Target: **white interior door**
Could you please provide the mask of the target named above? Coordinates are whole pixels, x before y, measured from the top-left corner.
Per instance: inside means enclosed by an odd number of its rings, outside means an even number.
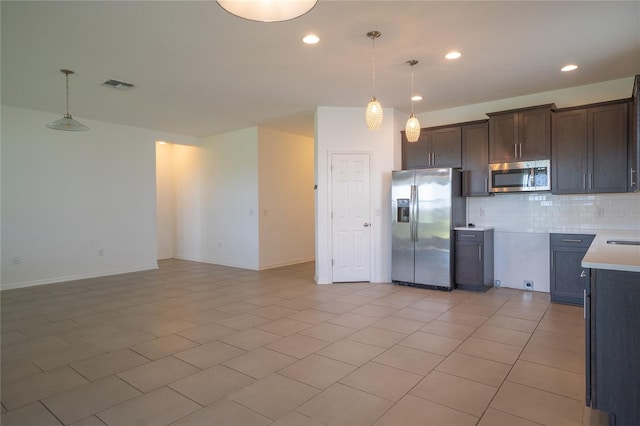
[[[331,161],[332,197],[332,264],[333,282],[370,282],[371,246],[371,234],[369,154],[332,154]]]

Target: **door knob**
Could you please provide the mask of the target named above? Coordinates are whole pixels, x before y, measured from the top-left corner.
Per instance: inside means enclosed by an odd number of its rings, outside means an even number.
[[[363,227],[364,225],[364,227],[368,227],[372,225],[369,223],[364,223]]]

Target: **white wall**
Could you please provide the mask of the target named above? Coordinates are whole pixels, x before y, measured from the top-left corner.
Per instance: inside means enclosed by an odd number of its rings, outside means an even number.
[[[178,258],[250,269],[259,269],[258,218],[258,129],[254,127],[205,138],[201,147],[194,149],[187,147],[174,147],[177,153],[174,159],[176,182],[176,226],[175,257]]]
[[[175,184],[173,160],[173,144],[165,143],[156,143],[156,195],[157,227],[158,259],[166,259],[174,257],[175,224],[176,222],[175,215]]]
[[[314,210],[313,185],[313,139],[268,129],[253,127],[206,138],[200,147],[172,145],[168,154],[172,159],[163,161],[163,166],[170,166],[174,189],[165,183],[167,193],[173,190],[174,212],[164,216],[174,216],[173,257],[256,270],[314,260],[313,214]]]
[[[75,117],[91,128],[86,132],[55,131],[45,127],[45,123],[58,119],[59,115],[2,105],[1,119],[1,182],[2,187],[1,228],[2,263],[1,282],[2,289],[157,268],[156,217],[155,140],[168,138],[193,142],[191,138]]]
[[[390,190],[391,172],[395,167],[399,167],[401,159],[397,158],[400,152],[400,132],[407,117],[400,117],[396,110],[384,109],[385,118],[381,130],[371,131],[367,128],[364,116],[365,108],[349,108],[319,107],[316,112],[316,151],[315,155],[317,188],[316,195],[316,282],[320,284],[332,283],[331,255],[332,251],[331,240],[331,203],[329,197],[330,173],[329,169],[331,153],[371,153],[370,172],[371,177],[372,257],[371,282],[384,282],[390,280]]]
[[[313,261],[315,257],[314,246],[314,139],[264,128],[259,128],[258,134],[259,180],[259,259],[260,269],[269,268],[308,261]]]

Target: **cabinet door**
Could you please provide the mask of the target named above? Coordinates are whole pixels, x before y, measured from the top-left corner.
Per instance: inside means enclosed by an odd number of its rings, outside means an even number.
[[[431,167],[452,167],[457,168],[461,167],[461,126],[455,126],[438,129],[431,130],[431,144],[432,162]]]
[[[491,163],[510,162],[516,160],[517,152],[516,142],[518,138],[517,113],[502,114],[492,115],[489,120],[489,154]]]
[[[629,179],[628,192],[634,192],[640,190],[640,175],[638,169],[640,166],[640,75],[636,75],[633,93],[633,101],[629,108],[630,124],[629,156],[628,160]]]
[[[550,109],[545,108],[543,109],[535,109],[528,111],[523,111],[519,113],[518,122],[518,142],[518,159],[520,161],[546,159],[550,158],[551,148],[550,140],[551,130],[551,114]]]
[[[427,131],[422,130],[419,140],[413,143],[408,142],[406,138],[405,131],[401,132],[402,136],[402,170],[425,168],[429,167],[429,152],[430,136]]]
[[[483,247],[481,243],[461,241],[457,241],[455,248],[455,282],[459,285],[473,286],[483,289],[483,261]]]
[[[463,192],[463,196],[489,196],[488,187],[489,174],[488,157],[488,123],[482,123],[462,126],[461,132],[462,146],[462,166],[464,173]]]
[[[588,112],[589,118],[588,140],[590,157],[589,156],[590,175],[588,180],[590,191],[599,193],[612,192],[626,192],[628,179],[627,158],[628,139],[627,130],[627,102],[618,104],[613,104],[599,107],[589,108]]]
[[[553,114],[552,139],[552,193],[557,194],[583,193],[587,192],[586,182],[587,176],[587,108],[560,112]]]
[[[583,305],[583,293],[589,283],[589,269],[581,267],[581,262],[587,251],[581,248],[551,248],[551,254],[552,258],[551,265],[550,295],[552,301],[557,302],[579,305]]]
[[[640,273],[599,269],[593,269],[592,272],[595,277],[595,283],[591,289],[591,341],[592,352],[591,360],[592,408],[608,412],[617,425],[640,425],[640,360],[638,356],[640,352],[640,338],[638,338],[638,330],[640,326],[640,311],[637,307],[640,303]]]

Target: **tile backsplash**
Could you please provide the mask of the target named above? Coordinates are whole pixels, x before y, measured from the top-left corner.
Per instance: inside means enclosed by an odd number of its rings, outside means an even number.
[[[547,193],[500,194],[490,197],[475,197],[467,199],[468,221],[478,226],[482,225],[493,226],[497,231],[538,233],[559,232],[581,232],[618,229],[640,230],[640,193],[610,194],[554,195]]]
[[[614,194],[554,195],[548,193],[499,194],[491,197],[467,198],[468,221],[478,226],[493,226],[495,230],[494,253],[494,276],[505,287],[522,289],[524,280],[534,281],[534,291],[549,292],[549,233],[556,232],[579,233],[596,233],[601,230],[640,230],[640,193]]]

